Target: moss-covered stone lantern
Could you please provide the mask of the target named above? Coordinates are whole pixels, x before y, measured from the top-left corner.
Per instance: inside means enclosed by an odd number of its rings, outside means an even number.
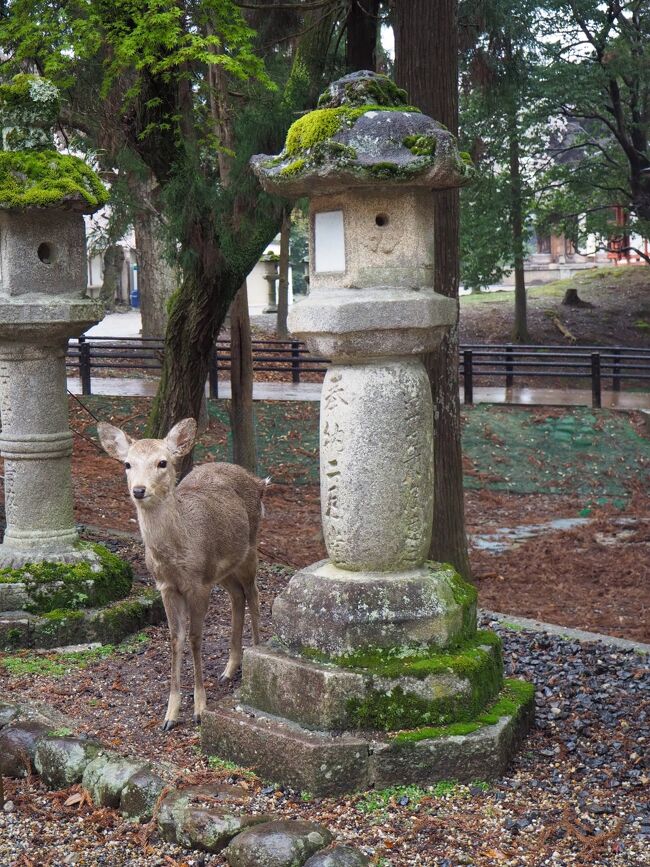
[[[241,692],[203,715],[203,746],[209,752],[253,767],[263,776],[323,794],[401,783],[429,783],[436,779],[481,780],[501,773],[532,715],[532,687],[520,681],[504,681],[499,638],[476,628],[476,591],[448,566],[427,562],[433,513],[433,408],[427,375],[419,356],[436,347],[457,316],[456,302],[433,292],[433,244],[432,191],[466,184],[472,169],[458,152],[455,138],[442,126],[408,104],[407,95],[384,76],[360,71],[332,84],[315,110],[293,123],[279,157],[255,156],[252,165],[266,191],[310,198],[310,296],[292,307],[289,326],[315,353],[332,358],[321,397],[320,462],[322,523],[328,559],[298,571],[273,605],[274,640],[245,651]]]
[[[73,514],[70,464],[73,438],[68,427],[65,356],[68,339],[81,333],[103,316],[101,305],[86,298],[87,274],[84,215],[95,211],[108,200],[106,190],[97,175],[79,158],[59,153],[53,146],[52,129],[59,113],[59,91],[50,81],[31,75],[18,75],[9,83],[0,85],[0,119],[3,149],[0,154],[0,402],[2,428],[0,448],[4,461],[6,528],[0,551],[0,567],[17,567],[40,560],[75,561],[85,556],[79,549]]]

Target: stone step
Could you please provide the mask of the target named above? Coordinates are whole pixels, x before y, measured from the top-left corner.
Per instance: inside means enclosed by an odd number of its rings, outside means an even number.
[[[462,782],[493,779],[504,773],[519,744],[532,724],[534,715],[534,693],[531,689],[529,694],[493,723],[484,725],[466,734],[441,735],[405,741],[363,733],[343,733],[336,735],[308,730],[292,722],[253,709],[228,696],[202,714],[201,747],[206,754],[236,762],[240,766],[252,769],[265,780],[277,780],[320,797],[395,785],[429,785],[440,780],[455,780]]]
[[[393,730],[411,727],[415,724],[442,725],[473,717],[497,695],[503,683],[500,645],[492,634],[485,633],[485,640],[491,639],[491,643],[481,644],[483,633],[452,653],[413,657],[410,666],[408,659],[396,659],[373,670],[370,658],[360,661],[364,667],[344,667],[332,662],[316,661],[290,652],[276,643],[247,648],[244,654],[240,698],[243,703],[262,711],[285,718],[313,730],[340,730],[362,728]]]
[[[100,608],[75,610],[59,610],[43,616],[35,615],[20,610],[0,613],[0,650],[12,650],[24,648],[53,648],[65,645],[93,642],[117,643],[127,636],[147,626],[161,622],[164,618],[164,609],[159,594],[151,589]]]

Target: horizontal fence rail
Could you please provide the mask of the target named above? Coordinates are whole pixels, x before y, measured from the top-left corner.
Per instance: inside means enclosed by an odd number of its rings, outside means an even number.
[[[465,403],[472,404],[474,386],[480,384],[505,384],[506,390],[529,380],[544,378],[559,382],[581,379],[591,390],[593,407],[601,407],[603,386],[608,384],[613,392],[620,392],[623,384],[639,387],[650,381],[650,347],[543,346],[504,344],[461,344],[459,356],[459,370]],[[78,371],[83,394],[91,394],[93,370],[156,372],[161,369],[164,352],[164,341],[153,338],[83,337],[70,342],[67,355],[67,366]],[[253,371],[276,373],[294,383],[300,383],[307,374],[324,374],[329,359],[311,355],[304,342],[290,339],[254,339],[252,343]],[[211,354],[209,369],[209,387],[211,397],[218,397],[219,377],[231,370],[230,341],[221,339],[216,341]]]

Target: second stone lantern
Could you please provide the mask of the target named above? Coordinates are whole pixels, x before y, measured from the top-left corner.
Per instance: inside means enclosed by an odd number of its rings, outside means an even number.
[[[310,296],[292,308],[289,323],[292,333],[306,340],[312,353],[333,359],[323,386],[320,423],[320,469],[322,524],[328,559],[297,572],[273,606],[274,640],[262,647],[249,648],[244,655],[242,688],[234,701],[228,698],[204,715],[202,737],[205,750],[254,768],[263,776],[322,794],[400,783],[422,783],[439,779],[479,780],[502,772],[532,715],[532,687],[518,680],[504,683],[499,638],[476,629],[476,592],[449,567],[427,561],[433,514],[433,410],[429,381],[420,356],[434,349],[457,316],[456,302],[433,292],[433,246],[432,191],[466,184],[471,170],[458,151],[455,139],[444,127],[407,104],[406,94],[384,76],[360,71],[331,84],[316,109],[293,123],[281,155],[255,157],[252,165],[266,191],[310,199]]]

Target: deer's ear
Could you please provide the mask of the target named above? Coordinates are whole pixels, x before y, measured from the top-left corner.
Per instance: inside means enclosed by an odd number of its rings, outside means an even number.
[[[186,418],[177,423],[169,432],[165,440],[165,444],[174,459],[182,457],[190,452],[193,446],[197,431],[197,422],[192,418]]]
[[[105,451],[112,457],[120,461],[125,461],[130,447],[133,441],[124,431],[110,424],[104,422],[100,422],[97,428],[101,444]]]

